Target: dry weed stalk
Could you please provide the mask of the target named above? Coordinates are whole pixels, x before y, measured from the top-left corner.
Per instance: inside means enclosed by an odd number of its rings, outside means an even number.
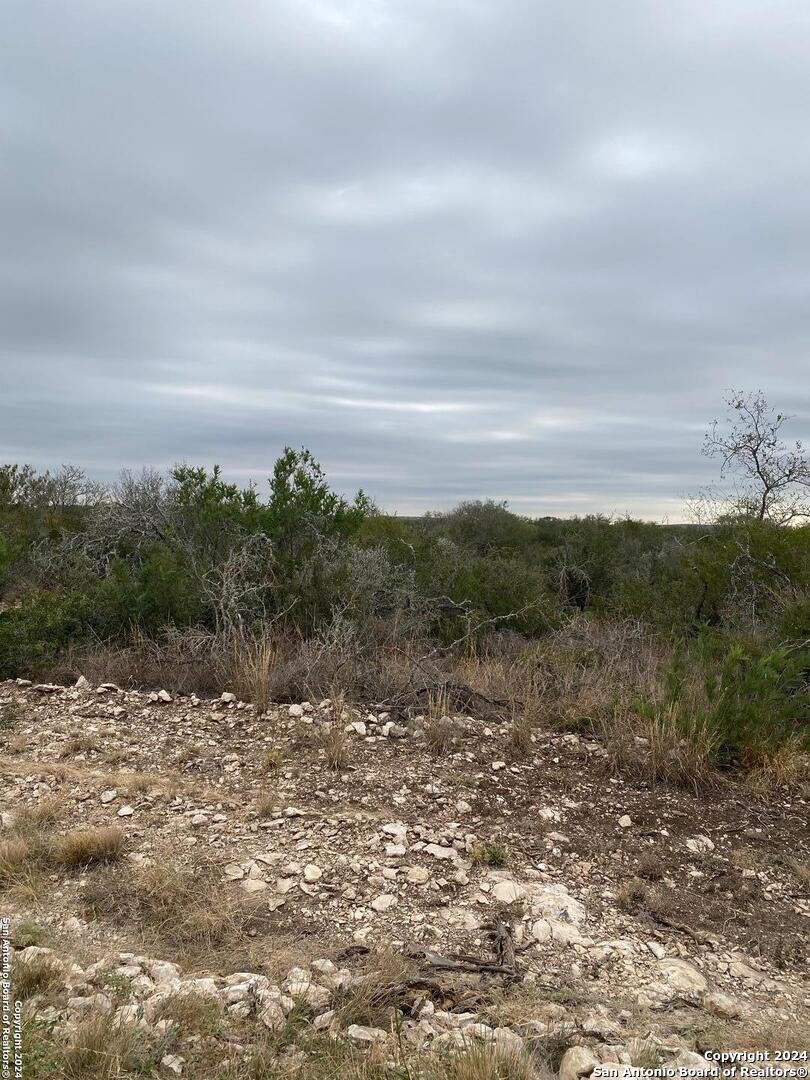
[[[330,698],[332,709],[332,720],[322,733],[321,742],[329,768],[337,772],[345,770],[349,762],[349,743],[347,734],[345,729],[348,717],[345,691],[333,686],[330,691]]]
[[[509,734],[509,745],[512,756],[519,759],[527,757],[531,753],[533,744],[533,721],[529,711],[520,708],[513,705]]]

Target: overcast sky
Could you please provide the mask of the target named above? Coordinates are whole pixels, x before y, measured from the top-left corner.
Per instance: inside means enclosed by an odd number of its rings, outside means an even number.
[[[729,387],[762,388],[773,403],[796,414],[795,436],[810,435],[810,3],[773,0],[553,0],[4,0],[0,6],[0,458],[48,467],[70,460],[103,479],[124,466],[221,463],[231,479],[263,481],[284,444],[309,446],[341,490],[363,486],[383,507],[407,514],[480,496],[504,499],[523,513],[627,512],[651,518],[680,518],[684,497],[715,473],[699,453],[701,434]]]

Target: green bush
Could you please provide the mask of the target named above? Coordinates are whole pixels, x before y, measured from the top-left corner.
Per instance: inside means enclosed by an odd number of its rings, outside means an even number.
[[[713,737],[717,764],[726,766],[753,762],[796,739],[810,750],[810,651],[785,647],[766,650],[754,643],[740,640],[729,643],[726,635],[704,634],[689,644],[680,643],[664,673],[663,701],[641,703],[642,711],[651,716],[660,711],[682,716],[685,722],[704,721]]]
[[[92,622],[92,605],[89,597],[78,594],[58,594],[46,592],[32,593],[20,606],[0,612],[0,678],[9,678],[23,675],[36,676],[47,671],[69,646],[88,640],[91,634]]]
[[[203,600],[199,587],[181,554],[167,547],[157,546],[147,553],[141,564],[130,564],[120,557],[112,564],[108,576],[88,590],[93,597],[94,625],[102,637],[113,638],[125,635],[135,626],[146,634],[156,634],[166,626],[182,627],[196,624],[202,616]]]

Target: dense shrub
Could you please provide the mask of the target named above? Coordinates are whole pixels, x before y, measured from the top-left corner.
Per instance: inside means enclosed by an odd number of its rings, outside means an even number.
[[[685,734],[698,723],[711,735],[714,762],[719,765],[754,764],[788,742],[810,750],[810,650],[785,647],[766,649],[756,643],[740,640],[729,642],[727,635],[706,632],[693,642],[677,644],[670,662],[663,673],[661,697],[656,701],[639,702],[640,710],[653,719],[665,715],[673,719]]]
[[[88,640],[92,633],[93,623],[92,601],[89,597],[73,592],[65,593],[33,592],[20,605],[0,612],[0,679],[27,674],[37,676],[44,675],[57,663],[61,654],[70,646]]]

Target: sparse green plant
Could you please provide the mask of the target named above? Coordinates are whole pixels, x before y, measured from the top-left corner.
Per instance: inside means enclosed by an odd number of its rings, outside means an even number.
[[[284,759],[283,751],[280,747],[276,746],[270,748],[263,752],[260,760],[260,764],[263,771],[269,772],[278,770],[282,766]]]
[[[16,948],[26,948],[30,946],[45,946],[51,939],[51,933],[50,928],[26,916],[12,920],[12,942]]]
[[[14,702],[5,702],[0,705],[0,731],[4,732],[8,732],[18,725],[22,717],[22,713],[18,705]]]
[[[129,1001],[132,994],[132,984],[125,976],[113,970],[101,971],[95,979],[116,1007]]]
[[[507,845],[500,838],[477,842],[470,853],[470,857],[475,865],[483,865],[493,868],[505,868],[510,862],[510,853]]]

